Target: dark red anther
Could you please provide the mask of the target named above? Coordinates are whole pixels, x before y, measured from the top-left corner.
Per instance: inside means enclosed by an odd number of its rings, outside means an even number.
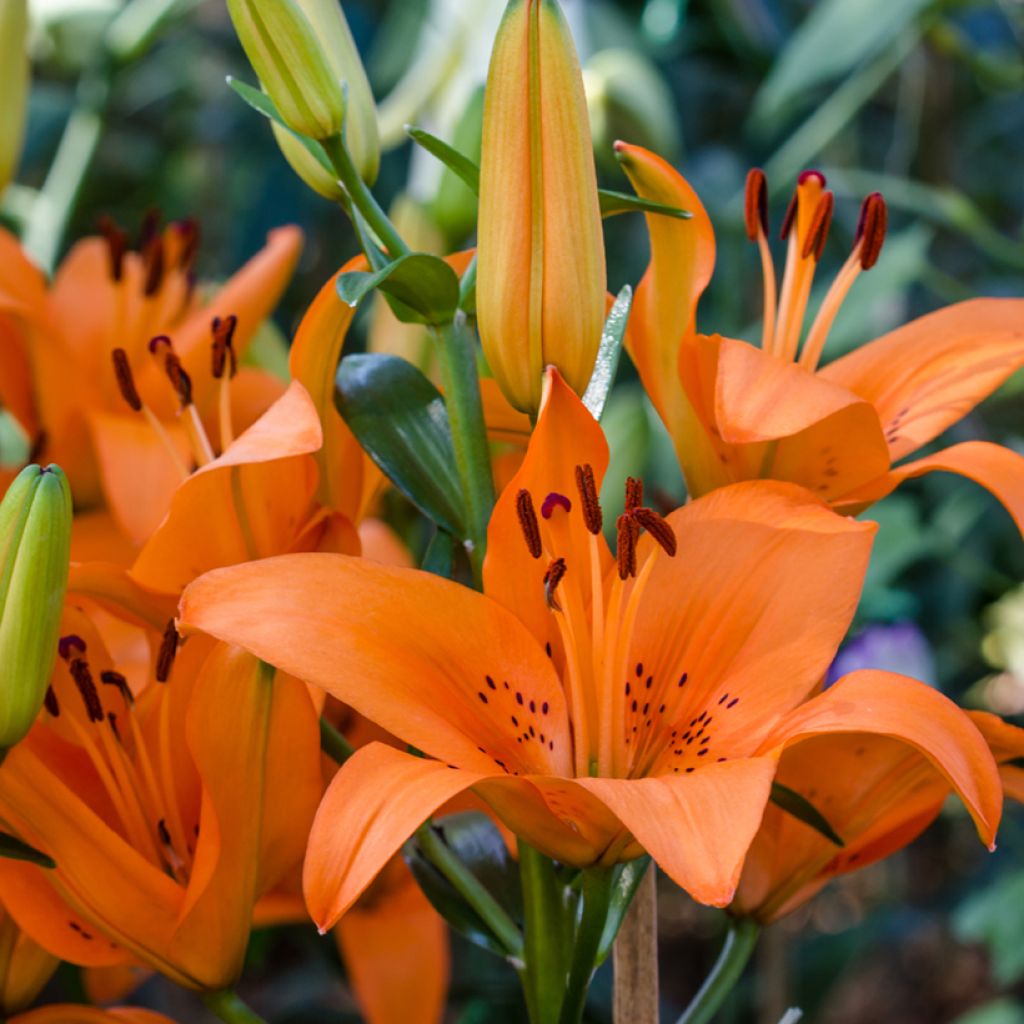
[[[155,677],[157,681],[162,683],[168,680],[176,655],[179,639],[173,618],[165,628],[157,655],[155,670]]]
[[[636,574],[637,567],[636,550],[639,534],[639,525],[632,512],[626,512],[619,516],[617,522],[617,558],[619,578],[623,581]]]
[[[183,408],[192,404],[192,386],[190,377],[183,367],[177,355],[172,351],[168,351],[165,357],[164,366],[165,373],[173,386]]]
[[[801,251],[801,257],[805,259],[812,256],[816,262],[820,260],[831,222],[834,205],[834,197],[832,192],[825,192],[817,203],[811,223]]]
[[[559,557],[552,561],[546,571],[543,579],[546,603],[551,610],[562,610],[558,603],[555,594],[557,588],[567,571],[567,565],[564,558]]]
[[[603,515],[599,500],[594,471],[590,464],[575,466],[575,481],[580,497],[585,525],[590,532],[595,535],[600,534],[603,527]]]
[[[635,511],[634,515],[639,526],[646,530],[665,552],[672,558],[676,553],[677,547],[677,541],[674,530],[668,522],[656,512],[649,508],[643,507]]]
[[[212,374],[215,379],[221,379],[227,367],[228,379],[233,379],[237,371],[237,360],[233,345],[233,339],[237,324],[237,318],[234,314],[223,318],[215,317],[212,322]]]
[[[198,251],[201,234],[199,223],[196,219],[189,217],[174,222],[173,226],[179,236],[181,248],[178,257],[178,268],[183,269],[191,267],[195,260]]]
[[[860,260],[862,269],[867,270],[874,266],[880,254],[886,236],[888,220],[887,206],[881,193],[873,192],[863,202],[854,242],[860,246]]]
[[[124,257],[127,245],[127,236],[110,217],[105,215],[100,217],[98,224],[98,230],[103,237],[107,246],[109,266],[111,277],[114,282],[120,282],[123,278]]]
[[[150,207],[145,213],[140,224],[138,247],[140,251],[145,249],[150,243],[153,238],[156,237],[160,229],[161,215],[160,211],[154,207]]]
[[[44,698],[44,705],[49,714],[54,717],[59,717],[60,711],[59,703],[55,692],[51,686],[48,686]]]
[[[569,498],[564,495],[557,492],[552,492],[547,495],[541,507],[541,515],[545,520],[550,519],[556,508],[561,508],[568,514],[571,510],[572,505]]]
[[[634,511],[642,505],[643,499],[643,481],[637,478],[627,477],[625,484],[625,512],[629,513]]]
[[[792,196],[780,229],[780,239],[787,239],[795,221],[798,205],[799,187],[812,179],[816,179],[820,188],[824,188],[826,181],[825,176],[816,170],[804,170],[798,177],[797,186]]]
[[[752,168],[747,175],[745,190],[745,224],[748,237],[751,241],[756,241],[760,234],[767,236],[768,230],[767,177],[761,168]]]
[[[126,704],[130,706],[134,703],[134,696],[129,686],[125,676],[118,672],[111,670],[101,672],[100,679],[103,684],[116,687],[119,691]]]
[[[138,412],[142,410],[143,404],[136,387],[126,351],[121,348],[115,348],[112,352],[112,358],[115,376],[120,393],[125,401],[133,411]]]
[[[527,489],[520,489],[516,496],[516,513],[529,551],[532,557],[536,559],[542,555],[542,545],[539,525],[531,495]]]
[[[78,689],[82,698],[89,720],[95,722],[101,722],[105,719],[101,702],[87,662],[82,658],[72,658],[69,667],[70,674]]]
[[[65,661],[69,661],[75,653],[84,654],[86,650],[86,643],[81,637],[75,634],[69,634],[59,638],[58,645],[58,653],[61,659]]]
[[[148,342],[148,349],[150,353],[155,355],[160,349],[165,347],[169,350],[172,349],[172,343],[170,337],[164,334],[155,336]]]

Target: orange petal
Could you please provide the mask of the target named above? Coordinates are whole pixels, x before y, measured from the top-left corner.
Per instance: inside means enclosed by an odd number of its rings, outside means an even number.
[[[56,970],[60,963],[59,959],[36,942],[19,928],[17,924],[6,912],[0,902],[0,1011],[9,1014],[31,1005]]]
[[[576,782],[606,804],[635,838],[669,876],[699,902],[715,906],[725,906],[732,900],[747,849],[757,831],[769,794],[775,766],[771,758],[760,757],[710,765],[693,773],[636,779],[582,778]]]
[[[175,616],[175,602],[173,597],[150,590],[132,579],[128,572],[119,566],[101,562],[73,563],[69,571],[68,593],[88,597],[117,616],[138,625],[147,626],[162,633],[168,622]]]
[[[993,755],[997,762],[1005,794],[1018,802],[1024,802],[1024,768],[1018,763],[1024,756],[1024,729],[1003,721],[999,716],[984,712],[975,711],[967,713],[987,742]]]
[[[303,880],[308,909],[322,932],[333,926],[354,903],[420,825],[443,804],[485,777],[479,774],[451,767],[438,761],[415,757],[378,742],[359,749],[338,771],[324,796],[310,835]]]
[[[692,187],[665,160],[640,147],[618,143],[615,151],[638,196],[688,210],[694,215],[687,220],[655,215],[645,216],[651,243],[651,262],[635,294],[626,344],[646,390],[674,441],[692,494],[698,494],[709,488],[699,484],[717,475],[716,458],[679,378],[680,345],[693,333],[698,299],[711,279],[715,258],[715,241],[710,219]]]
[[[1001,385],[1024,361],[1024,299],[978,299],[959,303],[920,318],[835,361],[820,372],[822,377],[854,392],[875,405],[885,429],[894,462],[919,448],[968,413],[975,405]]]
[[[103,1005],[117,1002],[125,998],[135,991],[153,975],[151,970],[135,963],[129,963],[105,968],[86,968],[81,973],[82,983],[86,995],[90,1002]]]
[[[46,285],[44,275],[29,259],[17,238],[0,226],[0,265],[3,269],[3,274],[0,278],[0,313],[12,313],[20,318],[33,319],[39,312],[46,301]]]
[[[383,891],[372,893],[341,918],[335,933],[350,982],[368,1024],[438,1024],[442,1020],[447,994],[450,965],[447,929],[444,922],[427,900],[403,863],[397,862],[394,880]]]
[[[550,642],[556,649],[561,647],[558,630],[546,603],[543,581],[549,558],[534,559],[530,555],[516,509],[519,490],[529,490],[538,516],[547,495],[556,492],[567,497],[574,504],[580,500],[575,479],[575,467],[588,464],[593,468],[598,492],[608,464],[608,446],[599,424],[556,370],[550,368],[546,376],[545,395],[536,427],[523,464],[497,501],[488,530],[488,549],[484,569],[485,592],[510,610],[529,628],[542,646]],[[565,557],[569,565],[589,565],[591,544],[595,542],[580,516],[574,514],[567,519],[566,549],[553,553]],[[612,559],[602,537],[595,538],[605,575]]]
[[[325,690],[410,744],[448,763],[483,772],[494,772],[495,758],[525,773],[566,774],[572,759],[563,691],[547,656],[521,623],[499,604],[456,583],[415,570],[391,567],[341,555],[298,553],[214,571],[196,581],[184,593],[180,607],[181,625],[245,647],[262,659]],[[550,746],[516,741],[532,722],[547,735]]]
[[[323,432],[323,446],[317,458],[320,469],[319,502],[341,512],[355,523],[361,510],[363,453],[334,405],[335,377],[345,339],[355,313],[337,294],[337,279],[340,274],[368,268],[365,258],[360,256],[351,260],[326,282],[303,317],[290,350],[289,365],[292,377],[303,384],[311,396],[321,421]]]
[[[981,839],[992,849],[1002,809],[1002,790],[996,765],[984,739],[966,714],[947,698],[921,682],[887,672],[864,670],[845,676],[819,696],[800,707],[784,718],[762,744],[762,751],[778,751],[798,741],[826,733],[872,733],[897,739],[919,751],[942,774],[973,816]]]
[[[131,1007],[104,1009],[75,1004],[44,1006],[12,1018],[9,1024],[176,1024],[169,1018],[153,1011]]]

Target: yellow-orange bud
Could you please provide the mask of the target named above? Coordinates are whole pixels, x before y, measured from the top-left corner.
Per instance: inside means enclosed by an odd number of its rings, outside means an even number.
[[[485,355],[505,395],[516,408],[530,412],[539,408],[544,367],[553,364],[580,395],[586,389],[596,360],[605,311],[606,268],[594,162],[581,71],[571,36],[556,0],[510,0],[495,42],[485,94],[478,237],[477,315]]]

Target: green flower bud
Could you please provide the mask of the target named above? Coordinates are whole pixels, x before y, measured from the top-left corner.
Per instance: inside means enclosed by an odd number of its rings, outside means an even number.
[[[0,752],[16,743],[29,730],[44,700],[54,664],[69,567],[72,506],[70,489],[64,473],[54,464],[44,469],[30,464],[12,482],[0,505]]]
[[[329,62],[318,38],[319,25],[315,30],[298,0],[228,0],[228,9],[240,41],[264,88],[287,125],[297,132],[311,138],[321,140],[337,135],[341,131],[345,116],[345,98],[340,78]]]
[[[23,141],[29,74],[26,40],[28,25],[27,0],[0,0],[0,98],[0,189],[1,193],[14,177]]]
[[[345,195],[345,191],[335,176],[324,168],[296,136],[276,122],[272,122],[271,127],[281,152],[292,169],[309,187],[322,196],[334,202],[340,201]]]

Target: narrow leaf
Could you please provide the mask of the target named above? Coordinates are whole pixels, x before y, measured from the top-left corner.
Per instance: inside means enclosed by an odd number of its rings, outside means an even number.
[[[431,539],[424,554],[420,568],[425,571],[448,578],[452,578],[454,557],[454,539],[450,534],[438,527]]]
[[[602,964],[611,951],[616,937],[638,887],[643,878],[652,858],[646,855],[617,867],[609,907],[609,911],[599,946],[597,965]]]
[[[447,532],[461,538],[465,536],[461,514],[460,489],[448,416],[443,398],[436,388],[416,367],[399,357],[382,354],[356,354],[343,359],[337,372],[335,404],[360,444],[395,485],[428,517]]]
[[[633,298],[633,290],[626,284],[619,293],[606,319],[592,377],[583,396],[583,403],[596,419],[600,419],[616,375]]]
[[[52,869],[56,868],[56,863],[52,858],[12,835],[0,831],[0,858],[4,858],[29,862],[43,868]]]
[[[602,216],[606,218],[628,212],[640,212],[658,214],[679,219],[690,219],[692,215],[691,211],[637,196],[613,190],[599,189],[599,202]]]
[[[399,319],[408,322],[439,326],[451,322],[459,303],[460,286],[458,276],[442,259],[423,253],[411,253],[397,259],[376,272],[352,272],[340,275],[337,282],[338,295],[350,306],[355,306],[374,289],[378,289],[398,304],[392,307]]]
[[[445,165],[465,183],[475,194],[479,195],[480,179],[480,170],[478,164],[441,139],[422,129],[412,126],[406,126],[406,132],[414,141]]]
[[[845,846],[844,842],[821,813],[807,799],[797,792],[775,781],[771,789],[771,801],[784,811],[814,829],[831,842],[841,848]]]

